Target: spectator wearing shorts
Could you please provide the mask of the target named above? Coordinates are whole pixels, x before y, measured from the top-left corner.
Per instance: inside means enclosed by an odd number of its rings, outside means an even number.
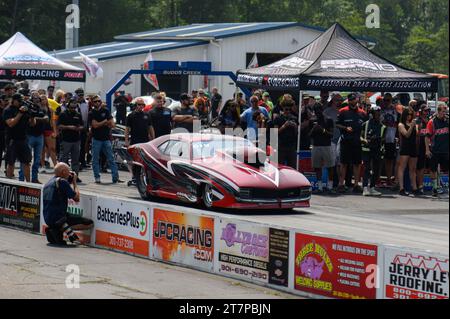
[[[419,111],[419,116],[417,120],[419,128],[419,147],[418,151],[417,174],[417,178],[418,194],[421,196],[425,195],[424,190],[424,176],[425,170],[430,170],[429,160],[426,155],[426,146],[427,128],[429,120],[430,113],[430,109],[427,104],[421,104]]]
[[[31,167],[30,165],[32,158],[31,150],[27,141],[27,127],[36,125],[36,120],[28,115],[28,108],[23,105],[23,96],[20,94],[13,94],[11,105],[4,110],[3,114],[3,118],[6,124],[6,141],[7,149],[6,153],[7,171],[7,178],[12,179],[14,176],[14,169],[16,160],[17,158],[22,165],[24,178],[27,182],[31,181],[30,171]]]
[[[400,196],[409,196],[408,192],[406,192],[404,182],[404,174],[407,167],[408,167],[410,180],[414,196],[420,195],[418,193],[416,178],[416,174],[418,154],[418,147],[417,143],[418,133],[418,123],[415,119],[415,114],[413,109],[409,108],[403,111],[401,118],[401,123],[399,124],[400,148],[400,161],[397,174],[400,188]]]
[[[365,121],[367,115],[363,110],[359,108],[357,98],[355,94],[349,94],[348,101],[349,106],[341,109],[337,121],[337,125],[341,130],[342,134],[341,143],[341,153],[340,157],[341,165],[340,179],[338,191],[343,194],[346,190],[344,185],[348,169],[353,168],[353,172],[355,183],[353,190],[354,193],[362,193],[362,189],[359,185],[362,160],[362,152],[361,137],[362,125]]]
[[[312,144],[312,165],[317,175],[319,192],[323,192],[322,173],[325,167],[328,171],[328,176],[327,191],[334,193],[333,184],[333,169],[335,166],[335,159],[331,143],[332,138],[334,134],[334,125],[332,120],[324,116],[323,113],[322,104],[317,103],[314,108],[315,117],[313,120],[313,127],[310,133]]]
[[[426,144],[426,154],[430,161],[433,189],[432,194],[433,198],[438,196],[438,187],[437,176],[439,165],[441,166],[441,170],[448,171],[449,157],[449,121],[447,111],[447,106],[444,104],[440,104],[437,109],[437,113],[435,117],[428,122]]]

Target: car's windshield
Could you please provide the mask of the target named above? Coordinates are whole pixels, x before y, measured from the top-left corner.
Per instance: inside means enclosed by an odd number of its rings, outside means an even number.
[[[253,143],[247,140],[243,139],[217,139],[213,140],[194,142],[192,146],[193,159],[201,159],[213,157],[217,151],[222,150],[234,150],[245,147],[256,147]]]

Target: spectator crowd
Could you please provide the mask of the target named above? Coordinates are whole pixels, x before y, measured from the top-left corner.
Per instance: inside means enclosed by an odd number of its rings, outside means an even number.
[[[173,129],[182,128],[193,133],[196,120],[207,126],[215,126],[224,134],[227,129],[241,129],[246,132],[245,137],[257,145],[263,133],[275,128],[278,135],[277,155],[279,163],[296,168],[298,151],[311,151],[311,165],[317,176],[319,193],[343,194],[349,191],[366,196],[382,196],[378,188],[387,187],[404,196],[424,196],[424,173],[430,171],[432,182],[432,195],[437,197],[439,188],[439,172],[448,171],[448,131],[449,125],[447,105],[443,102],[437,105],[436,111],[433,115],[426,101],[414,100],[405,106],[389,93],[381,95],[373,105],[364,95],[353,93],[343,96],[338,93],[321,92],[320,97],[303,95],[300,102],[290,94],[285,94],[273,101],[268,92],[256,89],[248,100],[240,93],[236,93],[231,99],[224,101],[217,88],[213,88],[210,93],[201,89],[180,95],[180,106],[167,107],[165,92],[153,93],[153,104],[148,106],[142,97],[131,103],[131,97],[121,93],[115,94],[115,119],[99,95],[86,96],[82,88],[73,93],[56,90],[52,85],[46,90],[30,91],[26,86],[21,88],[9,84],[0,91],[0,168],[2,164],[7,178],[14,178],[16,161],[20,162],[18,180],[40,184],[39,174],[44,173],[59,162],[68,163],[76,174],[92,167],[95,182],[101,184],[101,174],[110,169],[113,183],[122,183],[114,156],[111,131],[117,123],[125,126],[125,146],[143,143],[171,133]],[[327,181],[323,182],[323,173],[327,174]]]

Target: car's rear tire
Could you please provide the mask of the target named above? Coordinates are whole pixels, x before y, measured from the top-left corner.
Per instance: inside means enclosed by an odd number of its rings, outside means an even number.
[[[214,199],[213,191],[213,187],[209,184],[204,184],[203,186],[202,197],[202,201],[205,208],[209,208],[208,209],[213,207],[213,197]]]
[[[145,171],[142,167],[136,166],[134,168],[133,166],[134,177],[139,193],[142,199],[147,200],[150,198],[150,197],[147,190],[148,180],[147,175]]]

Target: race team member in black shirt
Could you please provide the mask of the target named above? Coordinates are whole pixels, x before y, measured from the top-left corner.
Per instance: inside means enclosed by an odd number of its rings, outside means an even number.
[[[81,114],[77,111],[78,107],[78,102],[75,97],[68,102],[66,110],[62,113],[60,115],[58,119],[58,127],[61,134],[60,157],[60,161],[69,164],[69,157],[71,160],[72,169],[78,176],[80,168],[80,164],[79,160],[80,156],[81,140],[81,133],[84,127]]]
[[[125,95],[125,92],[121,91],[119,94],[114,100],[113,102],[114,106],[116,109],[116,124],[124,125],[126,124],[127,112],[128,101]]]
[[[1,97],[0,95],[0,169],[2,164],[3,159],[3,155],[5,148],[6,137],[5,139],[6,131],[6,125],[3,118],[3,113],[9,103],[6,95],[2,95]]]
[[[383,155],[386,127],[381,122],[381,107],[376,105],[370,108],[372,118],[363,124],[362,134],[363,154],[364,169],[363,186],[363,196],[382,196],[380,192],[376,191],[375,186],[380,174],[380,165],[383,159]]]
[[[273,120],[273,125],[275,129],[278,129],[278,163],[291,167],[296,169],[297,165],[297,150],[298,128],[298,120],[292,113],[292,109],[296,103],[292,100],[283,100],[280,104],[280,108],[282,109],[282,113]]]
[[[342,132],[341,151],[341,171],[338,191],[344,194],[345,190],[344,185],[348,167],[353,167],[353,171],[355,182],[353,193],[362,193],[362,189],[359,185],[360,177],[360,172],[362,161],[362,156],[361,135],[362,125],[365,121],[367,117],[366,113],[360,108],[359,108],[356,94],[348,94],[348,102],[349,106],[341,109],[339,113],[336,125]]]
[[[164,100],[161,94],[158,93],[155,97],[155,104],[156,104],[150,112],[151,120],[152,125],[155,131],[155,138],[158,138],[162,136],[169,135],[172,129],[172,111],[168,108],[164,107]]]
[[[222,96],[219,94],[217,86],[212,89],[211,103],[212,119],[214,119],[218,117],[222,101]]]
[[[317,176],[319,192],[323,192],[322,174],[323,168],[327,168],[328,172],[328,178],[327,189],[330,193],[334,193],[333,186],[333,177],[335,162],[335,158],[333,154],[333,150],[331,145],[331,141],[334,134],[334,124],[332,119],[324,117],[323,110],[323,104],[317,103],[314,107],[314,112],[315,116],[312,123],[313,128],[310,132],[310,136],[312,141],[312,164]]]
[[[143,112],[143,110],[146,105],[144,99],[137,99],[136,104],[136,109],[132,113],[128,115],[126,123],[125,136],[125,146],[128,147],[131,145],[146,143],[154,139],[154,128],[153,130],[150,114]],[[131,143],[130,140],[130,134],[131,136]]]
[[[32,113],[36,123],[35,125],[30,125],[27,130],[27,138],[28,144],[32,152],[33,162],[31,172],[32,183],[41,184],[38,178],[39,168],[40,167],[41,155],[44,148],[44,137],[45,125],[49,123],[50,118],[43,108],[41,104],[41,98],[37,92],[33,92],[31,100],[34,105],[34,109]],[[22,166],[19,172],[19,180],[24,182],[24,176]]]
[[[94,177],[97,184],[101,184],[100,175],[100,153],[102,153],[106,156],[108,164],[111,170],[112,177],[112,181],[114,184],[119,183],[124,183],[119,178],[118,168],[114,158],[111,140],[110,139],[111,130],[115,125],[113,118],[107,108],[102,103],[100,96],[94,96],[92,100],[94,108],[90,113],[89,118],[92,134],[92,157]]]
[[[437,109],[437,113],[435,117],[429,121],[427,128],[426,149],[426,154],[430,161],[430,165],[432,176],[433,191],[432,196],[437,198],[438,192],[437,174],[439,165],[441,166],[441,170],[448,171],[449,157],[449,119],[447,113],[447,106],[444,104],[440,104]]]
[[[192,106],[192,99],[189,95],[185,93],[180,96],[181,106],[173,111],[173,120],[175,129],[180,128],[185,130],[189,132],[189,133],[193,133],[194,129],[194,121],[199,120],[199,114],[197,110]]]
[[[3,114],[3,118],[6,124],[6,132],[7,150],[6,154],[7,170],[7,178],[12,179],[14,175],[14,167],[16,159],[17,158],[23,166],[24,177],[27,182],[30,182],[30,164],[32,160],[32,156],[30,148],[27,142],[27,127],[36,125],[36,120],[29,116],[27,107],[23,105],[23,96],[20,94],[13,94],[11,105],[4,110]]]

